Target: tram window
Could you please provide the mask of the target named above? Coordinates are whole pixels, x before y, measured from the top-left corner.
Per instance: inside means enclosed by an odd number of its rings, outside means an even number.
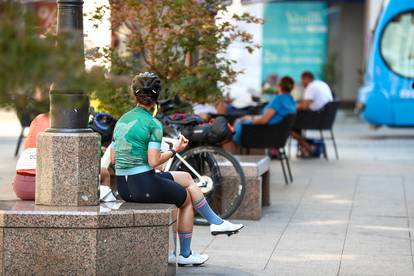
[[[414,78],[414,11],[410,11],[396,16],[386,25],[382,35],[380,48],[383,59],[390,69],[403,77]]]

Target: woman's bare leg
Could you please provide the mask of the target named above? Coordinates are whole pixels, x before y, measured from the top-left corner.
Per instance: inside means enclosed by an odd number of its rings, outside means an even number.
[[[210,230],[213,235],[222,234],[233,234],[238,232],[244,226],[241,224],[236,224],[226,221],[221,218],[212,210],[203,194],[201,190],[194,181],[189,173],[185,172],[170,172],[174,179],[174,181],[186,188],[187,192],[186,204],[190,205],[193,212],[195,210],[211,224]],[[192,232],[186,229],[190,229],[189,224],[186,224],[188,219],[183,219],[182,223],[180,220],[178,231],[180,239],[180,247],[188,250],[183,251],[189,254],[188,248],[190,247]],[[180,213],[183,212],[186,218],[191,214],[185,212],[184,208],[180,208]],[[191,218],[191,231],[193,222]],[[193,216],[194,212],[190,215]]]
[[[174,179],[174,181],[178,183],[184,187],[190,195],[191,197],[192,204],[195,210],[202,216],[211,224],[221,225],[223,221],[211,208],[205,198],[201,190],[194,181],[192,177],[189,173],[185,172],[170,172]]]
[[[187,191],[187,196],[186,200],[183,205],[179,208],[178,214],[177,225],[178,232],[193,232],[193,228],[194,210],[192,206],[191,197]]]
[[[100,179],[101,183],[99,184],[104,185],[110,187],[110,179],[111,177],[109,172],[108,169],[104,168],[101,168],[100,173],[101,178]]]
[[[177,222],[178,224],[177,229],[178,227],[178,235],[180,243],[180,255],[186,258],[191,254],[191,243],[193,227],[194,209],[193,209],[190,195],[187,190],[187,196],[185,201],[179,209]]]

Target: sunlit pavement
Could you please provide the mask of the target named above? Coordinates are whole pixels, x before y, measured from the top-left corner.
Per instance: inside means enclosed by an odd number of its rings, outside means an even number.
[[[333,148],[329,146],[330,161],[320,160],[300,160],[292,158],[294,183],[288,186],[284,185],[279,162],[273,160],[271,168],[272,207],[265,208],[261,221],[242,221],[247,226],[239,235],[230,237],[224,236],[214,238],[210,236],[207,227],[196,227],[193,236],[193,249],[210,255],[210,259],[203,268],[179,268],[179,275],[196,274],[229,275],[324,275],[414,275],[413,265],[414,205],[414,129],[383,129],[373,130],[350,114],[346,115],[342,113],[338,119],[335,129],[339,149],[340,161],[334,160]]]
[[[369,275],[414,275],[413,265],[414,205],[414,129],[390,129],[384,128],[373,130],[350,114],[341,113],[335,127],[340,157],[340,161],[334,160],[333,149],[328,142],[330,160],[299,160],[293,157],[291,162],[294,176],[294,183],[288,186],[284,185],[279,162],[272,161],[271,173],[272,205],[264,210],[261,221],[242,221],[246,226],[240,234],[230,237],[224,236],[214,237],[210,236],[208,227],[195,227],[193,238],[193,250],[209,254],[210,259],[203,267],[191,268],[178,268],[178,275],[198,274],[205,275]],[[19,130],[17,122],[9,113],[0,113],[0,152],[1,156],[0,169],[0,199],[14,198],[10,185],[16,160],[13,156],[15,144]]]

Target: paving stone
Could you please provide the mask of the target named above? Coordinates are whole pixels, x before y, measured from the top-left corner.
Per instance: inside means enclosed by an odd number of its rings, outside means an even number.
[[[336,275],[341,256],[340,252],[336,253],[322,253],[314,252],[308,253],[304,252],[278,251],[271,259],[267,268],[265,269],[274,274],[275,275]]]
[[[414,275],[414,273],[411,256],[388,256],[366,255],[360,255],[357,254],[353,255],[347,255],[347,258],[343,258],[342,261],[340,273],[339,275],[344,276],[358,276],[362,275],[369,276],[410,276]]]

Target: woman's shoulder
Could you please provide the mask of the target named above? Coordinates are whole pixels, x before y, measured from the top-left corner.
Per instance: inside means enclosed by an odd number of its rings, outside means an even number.
[[[284,98],[284,94],[278,94],[272,99],[271,103],[274,103],[282,101]]]
[[[271,106],[276,106],[289,104],[290,105],[295,105],[296,103],[292,95],[288,93],[284,93],[276,96],[271,103]]]
[[[293,96],[289,93],[282,93],[284,94],[280,94],[279,96],[280,98],[278,99],[282,100],[285,100],[294,101],[294,100]]]
[[[162,125],[161,121],[154,117],[152,117],[152,123],[154,127],[160,128],[162,129],[163,127],[163,123]]]
[[[130,120],[128,119],[132,117],[134,112],[134,108],[124,113],[118,120],[118,122],[121,121]]]

